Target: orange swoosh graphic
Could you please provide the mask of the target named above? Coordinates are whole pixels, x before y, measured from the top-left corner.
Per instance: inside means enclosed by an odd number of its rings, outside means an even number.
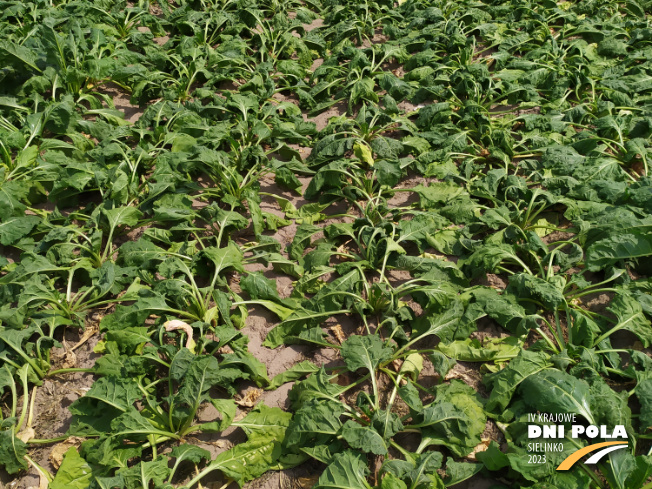
[[[625,441],[614,441],[612,442],[604,442],[587,446],[583,448],[578,450],[569,456],[557,467],[556,471],[563,471],[568,470],[582,457],[587,454],[605,447],[621,444],[625,445],[628,443]]]

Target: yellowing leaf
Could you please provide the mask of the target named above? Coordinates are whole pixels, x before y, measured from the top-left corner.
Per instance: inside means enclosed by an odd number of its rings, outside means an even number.
[[[374,166],[374,160],[372,156],[372,152],[370,147],[366,143],[358,141],[354,144],[353,148],[355,156],[361,161],[365,163],[370,166]]]

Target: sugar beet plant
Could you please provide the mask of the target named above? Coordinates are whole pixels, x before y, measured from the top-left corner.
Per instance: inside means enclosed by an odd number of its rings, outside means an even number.
[[[53,489],[241,487],[273,470],[307,488],[427,489],[481,481],[489,487],[628,489],[652,487],[652,281],[652,175],[652,30],[649,0],[565,2],[441,0],[279,2],[275,1],[0,1],[0,460],[3,480],[22,482],[29,472]],[[536,412],[575,416],[575,424],[624,428],[628,444],[592,465],[580,462],[567,472],[556,467],[577,449],[609,439],[572,437],[569,423],[552,451],[533,450],[528,428]],[[64,431],[47,432],[40,416],[45,384],[72,386],[79,395],[68,407]],[[95,363],[85,368],[61,361],[75,332],[94,345]],[[264,348],[294,352],[297,362],[270,379]],[[267,393],[284,385],[281,401],[269,408]],[[267,318],[265,331],[252,327],[251,313]],[[80,371],[93,379],[93,385],[75,388]],[[63,449],[66,455],[54,466],[46,457]]]

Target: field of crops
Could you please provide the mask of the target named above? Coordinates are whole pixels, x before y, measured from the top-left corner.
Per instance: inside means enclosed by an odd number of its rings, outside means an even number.
[[[0,0],[0,487],[52,489],[292,488],[351,489],[508,489],[652,489],[652,203],[652,0],[637,0],[191,0],[126,2],[121,0]],[[622,444],[594,464],[580,460],[568,471],[556,467],[581,447],[615,440]],[[544,425],[560,425],[558,438],[543,438],[536,432]]]

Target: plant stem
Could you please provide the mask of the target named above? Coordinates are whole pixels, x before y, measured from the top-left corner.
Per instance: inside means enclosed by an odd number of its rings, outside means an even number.
[[[49,371],[47,375],[51,377],[52,376],[68,373],[82,372],[87,373],[94,373],[94,369],[92,368],[65,368],[63,369],[58,369],[50,371]]]
[[[597,487],[602,489],[604,487],[596,474],[583,464],[579,464],[582,469],[592,478],[595,483]]]
[[[48,485],[53,481],[53,477],[49,472],[49,471],[42,467],[33,460],[29,456],[25,455],[25,459],[34,467],[39,474],[39,475],[43,477],[47,480],[48,484]]]
[[[24,423],[28,411],[29,399],[29,394],[27,378],[27,374],[21,376],[23,391],[23,405],[20,417],[15,427],[15,433],[20,432]]]
[[[602,335],[595,341],[593,347],[597,346],[605,339],[615,332],[623,328],[624,327],[635,318],[642,313],[638,313],[631,316],[624,321],[620,322],[608,331]]]
[[[219,469],[219,466],[211,464],[209,464],[206,468],[197,474],[191,481],[186,484],[186,487],[191,488],[207,475],[212,472]],[[226,489],[233,481],[229,479],[220,489]]]
[[[157,447],[154,435],[151,435],[147,438],[149,438],[152,450],[152,458],[154,461],[157,457]]]
[[[57,443],[65,440],[69,437],[66,435],[63,436],[49,439],[31,439],[26,442],[29,444],[46,444]]]
[[[559,350],[543,331],[542,331],[540,327],[538,327],[535,329],[546,342],[549,346],[555,353],[559,353]]]
[[[569,294],[568,297],[570,300],[575,299],[588,295],[596,293],[609,292],[616,292],[617,290],[618,289],[610,288],[602,288],[604,289],[600,289],[586,290],[576,294]]]
[[[562,350],[565,348],[565,340],[564,342],[563,332],[559,318],[558,310],[556,309],[555,308],[554,315],[555,321],[555,325],[557,333],[559,345]]]

